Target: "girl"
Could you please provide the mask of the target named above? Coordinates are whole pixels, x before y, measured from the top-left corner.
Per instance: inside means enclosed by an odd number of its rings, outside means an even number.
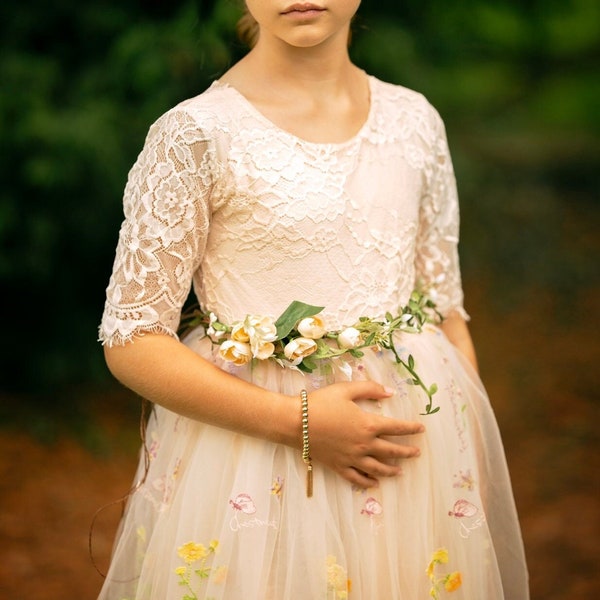
[[[123,222],[100,332],[108,366],[115,377],[155,405],[139,470],[100,599],[171,599],[286,600],[312,599],[413,600],[430,597],[499,600],[528,598],[527,577],[519,528],[499,434],[486,394],[477,376],[475,355],[466,323],[457,254],[458,210],[455,183],[442,120],[421,94],[371,78],[349,61],[349,27],[360,0],[248,0],[244,28],[254,44],[250,52],[204,93],[169,110],[152,127],[126,185]],[[178,338],[182,307],[192,286],[201,307],[190,335]]]

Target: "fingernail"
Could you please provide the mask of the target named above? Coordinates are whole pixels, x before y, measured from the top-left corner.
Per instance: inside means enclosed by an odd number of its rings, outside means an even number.
[[[387,386],[384,386],[384,390],[387,395],[392,395],[396,392],[395,391],[394,389]]]

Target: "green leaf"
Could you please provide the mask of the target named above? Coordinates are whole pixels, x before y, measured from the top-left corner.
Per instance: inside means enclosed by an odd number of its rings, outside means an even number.
[[[280,316],[275,323],[277,330],[277,339],[281,340],[290,333],[295,326],[301,319],[315,315],[322,311],[324,307],[313,306],[299,301],[293,301]]]
[[[432,396],[437,392],[438,388],[438,387],[436,383],[433,383],[430,387],[428,392],[430,396]]]
[[[408,357],[408,365],[410,370],[414,370],[414,364],[415,366],[414,358],[411,353]]]
[[[312,373],[312,372],[314,369],[314,367],[312,368],[303,361],[297,365],[297,368],[301,371],[305,372],[306,373]]]
[[[317,350],[312,356],[317,359],[331,356],[335,354],[327,343],[322,339],[315,340],[317,346]]]
[[[197,569],[194,571],[200,578],[204,579],[209,577],[210,572],[211,568],[200,568],[202,569]]]
[[[313,356],[309,356],[309,357],[304,358],[300,366],[304,366],[309,373],[313,371],[313,370],[317,368],[317,365],[313,358]]]

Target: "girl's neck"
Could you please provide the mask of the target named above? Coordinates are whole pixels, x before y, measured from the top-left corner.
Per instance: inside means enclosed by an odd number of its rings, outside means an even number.
[[[220,79],[235,88],[265,116],[281,128],[307,141],[329,143],[346,141],[357,133],[368,117],[370,100],[368,82],[365,74],[350,61],[345,37],[340,37],[314,47],[304,48],[290,46],[276,39],[264,39]]]
[[[248,55],[249,64],[255,70],[257,75],[262,73],[274,83],[278,81],[287,86],[298,87],[308,92],[314,88],[316,92],[328,87],[337,88],[349,84],[356,69],[350,60],[346,46],[340,51],[336,50],[330,51],[326,48],[305,48],[283,47],[280,52],[273,53],[259,45]]]
[[[269,89],[291,95],[300,94],[304,96],[310,95],[319,96],[342,93],[346,90],[353,88],[362,75],[361,71],[354,66],[350,59],[345,38],[337,37],[315,47],[293,47],[278,39],[260,39],[256,46],[220,79],[253,96],[252,90]]]

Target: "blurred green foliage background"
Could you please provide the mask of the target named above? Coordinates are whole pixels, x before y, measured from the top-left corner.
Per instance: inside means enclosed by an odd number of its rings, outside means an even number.
[[[235,0],[195,1],[89,0],[85,2],[31,0],[3,3],[0,16],[0,174],[0,279],[3,291],[2,393],[25,399],[40,411],[69,411],[80,386],[102,386],[110,380],[96,336],[121,218],[121,199],[127,173],[142,146],[148,127],[160,114],[183,99],[198,94],[245,52],[232,33],[240,10]],[[355,22],[352,53],[357,63],[376,76],[423,92],[438,109],[446,122],[462,200],[462,263],[466,284],[485,286],[492,311],[514,310],[531,289],[546,291],[560,300],[562,322],[583,318],[572,310],[573,298],[598,289],[598,173],[600,114],[600,80],[598,76],[600,5],[596,0],[484,0],[408,2],[365,0]]]

